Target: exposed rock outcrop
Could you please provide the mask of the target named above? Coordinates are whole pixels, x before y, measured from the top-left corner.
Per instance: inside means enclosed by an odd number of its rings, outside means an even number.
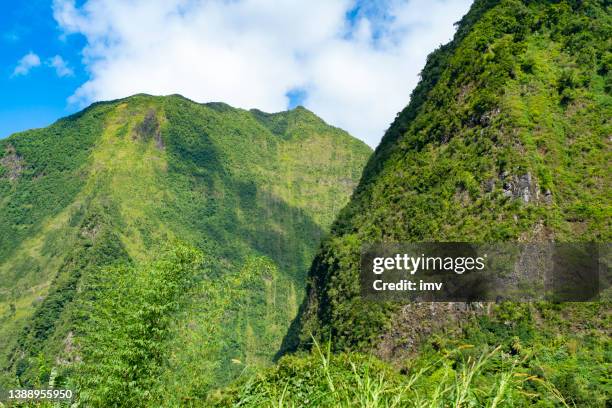
[[[11,181],[15,181],[19,179],[25,168],[25,162],[22,157],[17,154],[15,148],[9,144],[5,150],[5,156],[0,159],[0,165],[5,170],[3,175],[0,171],[0,178],[6,178]]]

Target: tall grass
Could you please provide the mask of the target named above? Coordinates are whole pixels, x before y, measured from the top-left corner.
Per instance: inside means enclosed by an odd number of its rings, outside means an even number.
[[[435,360],[414,369],[404,375],[374,357],[355,354],[331,354],[331,344],[322,345],[314,341],[313,354],[305,357],[288,357],[268,372],[252,378],[215,400],[212,404],[218,406],[292,408],[302,407],[377,408],[412,407],[416,408],[435,407],[452,407],[456,408],[479,407],[496,408],[510,406],[528,406],[538,401],[544,406],[569,406],[553,385],[541,378],[519,372],[520,360],[516,357],[504,354],[500,347],[484,351],[475,357],[471,356],[461,360],[459,353]]]

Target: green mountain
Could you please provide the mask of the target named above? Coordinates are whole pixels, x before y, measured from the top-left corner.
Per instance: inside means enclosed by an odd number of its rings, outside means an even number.
[[[454,40],[431,54],[408,106],[397,117],[373,155],[349,205],[341,212],[311,269],[311,285],[302,325],[302,339],[307,342],[311,331],[324,338],[331,334],[339,348],[360,348],[379,341],[380,335],[396,328],[399,342],[408,341],[414,334],[390,323],[398,317],[399,309],[360,301],[358,278],[360,244],[375,242],[419,242],[582,241],[611,241],[612,190],[610,174],[612,119],[612,54],[611,50],[612,18],[609,5],[597,1],[563,2],[526,2],[514,1],[477,1],[460,23]]]
[[[303,297],[305,277],[314,252],[340,209],[346,204],[371,150],[342,130],[331,127],[303,107],[275,114],[233,108],[223,103],[198,104],[179,96],[157,97],[138,95],[125,99],[93,105],[46,128],[26,131],[0,141],[0,386],[44,386],[51,380],[69,382],[88,391],[93,404],[110,406],[115,392],[132,392],[136,401],[153,388],[151,381],[176,385],[184,398],[223,383],[249,368],[270,363]]]
[[[370,159],[350,203],[341,212],[311,266],[306,302],[286,339],[286,345],[315,352],[312,358],[290,357],[263,378],[230,394],[229,401],[252,400],[273,401],[284,396],[289,406],[297,401],[290,395],[308,388],[307,399],[325,401],[321,406],[347,406],[373,400],[372,406],[501,406],[608,406],[610,394],[609,381],[611,358],[609,302],[573,304],[530,303],[520,304],[410,304],[370,302],[360,298],[360,250],[363,244],[385,242],[493,242],[586,241],[609,242],[612,235],[612,180],[610,176],[612,121],[612,10],[609,1],[554,1],[477,0],[459,23],[453,40],[430,54],[408,106],[398,114]],[[367,352],[392,363],[397,372],[351,353],[334,357],[324,350],[327,341],[334,352]],[[298,376],[284,385],[282,377]]]

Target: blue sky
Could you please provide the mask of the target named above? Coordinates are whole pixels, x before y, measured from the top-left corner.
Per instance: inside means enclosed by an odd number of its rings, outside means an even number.
[[[80,63],[80,51],[85,45],[84,37],[72,36],[60,40],[62,32],[53,17],[51,0],[30,0],[28,1],[3,2],[0,18],[0,42],[2,50],[0,57],[0,137],[4,137],[14,132],[30,128],[46,126],[61,117],[74,112],[79,107],[67,105],[67,99],[87,77]],[[25,75],[12,75],[19,60],[31,51],[39,55],[41,65],[33,68]],[[47,65],[50,59],[58,54],[73,68],[74,74],[62,77],[58,76],[55,69]]]
[[[0,15],[0,97],[0,138],[24,129],[45,126],[96,101],[119,98],[142,92],[158,95],[179,93],[199,102],[222,101],[237,107],[279,111],[302,104],[330,123],[345,129],[373,146],[377,144],[389,123],[406,104],[428,53],[452,37],[454,24],[468,9],[470,0],[309,0],[241,0],[229,2],[220,0],[29,0],[3,3]]]

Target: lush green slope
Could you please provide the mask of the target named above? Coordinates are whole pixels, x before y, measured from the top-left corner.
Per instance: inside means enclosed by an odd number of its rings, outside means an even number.
[[[152,290],[147,286],[139,289],[138,271],[157,270],[152,264],[168,243],[179,240],[203,252],[206,267],[199,267],[200,283],[181,308],[163,364],[173,364],[165,380],[181,384],[185,396],[230,379],[248,366],[270,363],[303,296],[305,275],[316,248],[339,210],[347,202],[371,150],[341,130],[329,126],[304,108],[274,114],[236,109],[222,103],[197,104],[179,96],[157,97],[139,95],[122,100],[96,104],[76,115],[61,120],[47,128],[20,133],[0,141],[0,364],[5,385],[46,383],[52,366],[66,378],[79,361],[86,359],[94,341],[91,322],[112,311],[94,307],[84,314],[92,297],[108,307],[119,302],[116,312],[138,308],[140,300],[124,293]],[[121,318],[106,320],[108,332],[121,331]],[[123,288],[118,276],[134,274],[133,288]],[[180,376],[195,361],[199,361],[197,375]],[[103,286],[95,279],[117,283]],[[221,330],[210,332],[216,321]]]
[[[455,319],[463,329],[450,331],[447,336],[502,346],[511,353],[514,340],[530,349],[539,348],[549,361],[541,365],[548,379],[553,377],[577,404],[590,391],[595,402],[608,392],[605,372],[610,363],[610,343],[604,330],[609,329],[609,317],[599,305],[564,305],[558,308],[532,305],[497,315],[494,308],[486,317],[472,317],[466,305],[403,305],[366,302],[360,299],[358,270],[361,244],[377,242],[452,241],[484,242],[507,241],[609,241],[612,235],[611,218],[610,136],[612,132],[612,78],[611,65],[612,11],[607,1],[561,1],[477,0],[459,24],[454,40],[431,54],[409,104],[397,117],[370,160],[351,202],[341,213],[311,266],[307,301],[300,314],[300,321],[288,336],[287,343],[310,347],[312,334],[321,341],[331,339],[337,350],[374,350],[379,356],[399,362],[432,342],[430,336]],[[566,344],[577,344],[583,353],[578,362],[571,350],[567,356]],[[575,384],[567,379],[574,373],[579,376]]]

